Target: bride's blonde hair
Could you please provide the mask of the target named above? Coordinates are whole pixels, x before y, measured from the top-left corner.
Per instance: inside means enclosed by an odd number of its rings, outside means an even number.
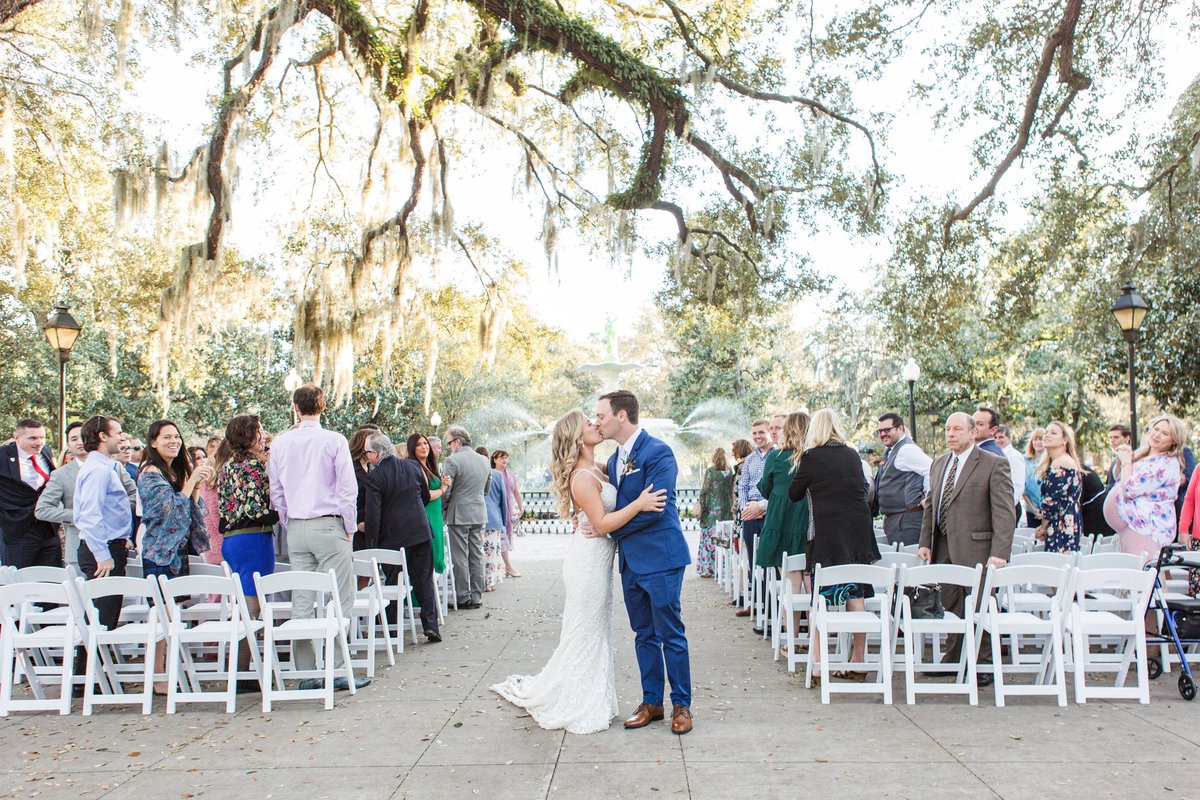
[[[574,410],[566,414],[555,423],[551,439],[551,462],[552,490],[556,497],[559,514],[562,519],[569,519],[575,512],[570,483],[571,477],[578,463],[583,434],[588,418],[580,411]]]

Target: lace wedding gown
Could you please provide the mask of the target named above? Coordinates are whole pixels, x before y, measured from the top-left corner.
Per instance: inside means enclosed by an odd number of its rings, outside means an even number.
[[[577,527],[562,565],[565,594],[560,641],[555,651],[540,673],[530,676],[513,675],[490,688],[512,703],[526,709],[541,727],[547,729],[566,729],[569,733],[584,734],[606,730],[618,712],[612,639],[613,590],[612,567],[616,544],[609,537],[585,538]],[[602,481],[601,497],[606,513],[615,510],[616,487]],[[586,521],[586,516],[580,513],[580,526]]]

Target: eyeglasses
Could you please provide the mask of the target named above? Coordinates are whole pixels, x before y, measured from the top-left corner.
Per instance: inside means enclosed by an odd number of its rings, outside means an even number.
[[[881,428],[877,430],[877,434],[881,436],[889,433],[894,430],[898,427],[894,425],[886,428]]]
[[[130,449],[134,452],[140,452],[143,450],[143,446],[139,445],[138,446],[134,446]]]

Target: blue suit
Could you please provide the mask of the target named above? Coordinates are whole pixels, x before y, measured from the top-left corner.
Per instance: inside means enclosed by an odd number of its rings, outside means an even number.
[[[618,544],[618,560],[624,598],[631,626],[635,634],[635,648],[641,676],[644,704],[662,705],[666,677],[670,679],[672,704],[690,707],[691,689],[688,647],[681,615],[680,594],[684,571],[692,559],[683,534],[676,505],[675,488],[678,469],[674,454],[666,444],[643,431],[638,434],[630,453],[625,474],[617,474],[618,455],[614,454],[608,461],[608,476],[618,484],[616,505],[619,509],[632,502],[652,483],[654,490],[667,489],[666,504],[663,512],[641,512],[620,529],[609,534]]]

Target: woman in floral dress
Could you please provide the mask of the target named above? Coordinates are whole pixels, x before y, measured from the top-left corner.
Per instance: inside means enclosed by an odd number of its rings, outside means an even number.
[[[278,513],[271,507],[265,450],[266,436],[256,415],[240,415],[232,419],[227,426],[223,449],[227,447],[228,459],[220,464],[216,480],[221,531],[224,535],[224,555],[232,572],[238,576],[252,614],[257,616],[258,605],[254,574],[271,575],[275,565],[273,526],[278,520]]]
[[[712,537],[716,521],[732,519],[732,496],[733,482],[724,448],[718,448],[713,455],[710,466],[705,472],[699,497],[699,517],[701,532],[696,565],[697,574],[702,578],[713,578],[715,561],[715,548]]]
[[[1050,552],[1078,552],[1083,527],[1081,511],[1082,471],[1076,452],[1074,432],[1069,425],[1056,421],[1047,424],[1042,438],[1043,452],[1036,469],[1040,481],[1041,521],[1035,535],[1045,539],[1045,551]]]
[[[1145,443],[1135,454],[1127,444],[1117,448],[1117,482],[1105,502],[1105,517],[1120,536],[1121,550],[1132,553],[1144,553],[1149,561],[1156,561],[1161,547],[1174,542],[1177,534],[1175,506],[1179,488],[1183,481],[1183,451],[1187,433],[1181,420],[1169,415],[1162,415],[1151,420]]]

